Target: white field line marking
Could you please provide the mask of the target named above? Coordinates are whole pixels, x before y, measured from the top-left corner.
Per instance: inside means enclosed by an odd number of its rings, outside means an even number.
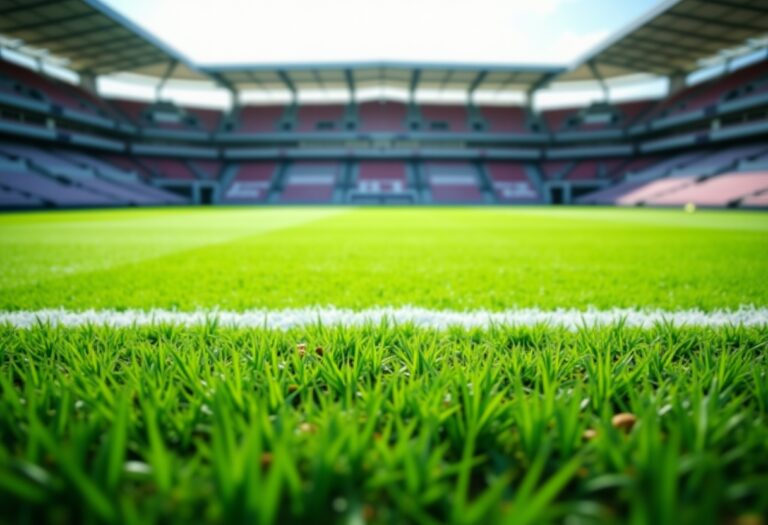
[[[454,326],[469,328],[483,328],[495,325],[520,326],[550,325],[574,329],[585,326],[611,325],[623,321],[627,326],[651,327],[658,323],[667,323],[677,326],[768,326],[768,307],[742,307],[738,309],[706,312],[699,310],[680,310],[676,311],[632,309],[588,310],[567,309],[543,310],[532,308],[493,312],[480,310],[472,311],[444,311],[410,307],[391,307],[354,310],[329,307],[310,307],[308,308],[275,310],[263,309],[240,312],[211,310],[201,310],[189,312],[155,309],[146,311],[138,310],[115,311],[111,310],[96,310],[74,311],[59,309],[46,309],[34,311],[12,311],[0,312],[0,323],[22,328],[32,327],[41,323],[60,326],[103,325],[119,327],[165,324],[184,326],[202,325],[216,318],[220,326],[281,329],[318,324],[326,326],[356,326],[381,323],[400,324],[410,323],[421,327],[442,328]]]

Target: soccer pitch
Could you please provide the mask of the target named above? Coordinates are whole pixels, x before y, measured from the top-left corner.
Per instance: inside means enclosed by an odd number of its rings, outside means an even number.
[[[719,523],[752,519],[768,513],[768,214],[718,211],[520,208],[321,208],[299,207],[85,211],[0,215],[0,502],[10,522],[411,523]]]

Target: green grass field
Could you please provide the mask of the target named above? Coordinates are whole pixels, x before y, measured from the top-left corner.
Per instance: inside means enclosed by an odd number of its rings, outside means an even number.
[[[436,328],[388,322],[355,327],[312,324],[287,330],[222,326],[212,319],[198,326],[0,326],[0,523],[157,523],[528,524],[539,523],[760,524],[768,513],[768,326],[679,326],[669,322],[638,329],[620,322],[603,327],[507,326]],[[687,214],[679,210],[443,208],[439,209],[233,208],[57,212],[0,215],[0,311],[168,309],[195,311],[333,307],[354,309],[412,305],[432,310],[599,309],[624,308],[713,311],[768,307],[768,214],[718,211]],[[633,414],[624,425],[613,418],[620,413]]]
[[[219,308],[237,310],[259,307],[275,308],[314,305],[358,308],[407,304],[442,309],[501,309],[530,306],[545,308],[586,307],[734,308],[743,304],[768,305],[768,213],[699,212],[598,209],[346,209],[310,208],[249,210],[241,208],[220,210],[100,211],[6,215],[0,217],[0,309],[12,310],[62,306],[71,309],[102,308]]]

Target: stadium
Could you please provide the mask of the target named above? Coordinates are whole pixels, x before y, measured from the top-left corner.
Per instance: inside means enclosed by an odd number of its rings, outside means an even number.
[[[764,0],[551,0],[516,2],[412,2],[402,9],[369,1],[365,17],[348,2],[199,2],[127,0],[0,0],[0,503],[3,523],[39,523],[642,524],[766,524],[768,512],[768,6]],[[343,42],[341,54],[327,53],[334,41]]]

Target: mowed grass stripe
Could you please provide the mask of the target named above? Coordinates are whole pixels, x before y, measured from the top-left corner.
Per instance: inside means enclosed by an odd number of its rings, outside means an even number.
[[[141,227],[133,231],[128,220],[119,228],[94,220],[100,216],[108,219],[111,212],[97,212],[89,228],[71,227],[63,239],[54,215],[25,225],[23,217],[15,216],[10,234],[0,228],[0,310],[36,310],[47,307],[118,309],[176,309],[188,311],[217,308],[237,311],[325,306],[355,309],[411,305],[431,309],[501,311],[516,308],[594,308],[735,309],[743,305],[768,306],[768,235],[766,214],[732,212],[684,214],[680,212],[649,210],[570,210],[566,213],[541,209],[348,209],[320,220],[260,235],[246,235],[252,224],[262,228],[315,211],[311,208],[256,209],[186,211],[174,222],[172,213],[142,214]],[[68,273],[68,268],[88,267],[100,259],[129,260],[133,252],[151,253],[161,239],[196,235],[200,227],[205,238],[215,239],[218,232],[237,232],[238,239],[91,271]],[[190,226],[185,231],[169,226],[168,222]],[[316,213],[335,213],[334,208],[324,208]]]
[[[236,208],[224,211],[194,208],[153,209],[99,211],[63,211],[54,213],[0,214],[0,244],[3,248],[3,254],[0,258],[0,289],[7,290],[30,284],[38,284],[59,279],[88,279],[89,272],[118,271],[121,266],[139,263],[151,265],[155,259],[199,249],[216,250],[219,245],[302,225],[347,212],[343,209],[325,209],[311,208],[295,210],[290,215],[275,209],[261,210],[257,215],[251,210]]]

